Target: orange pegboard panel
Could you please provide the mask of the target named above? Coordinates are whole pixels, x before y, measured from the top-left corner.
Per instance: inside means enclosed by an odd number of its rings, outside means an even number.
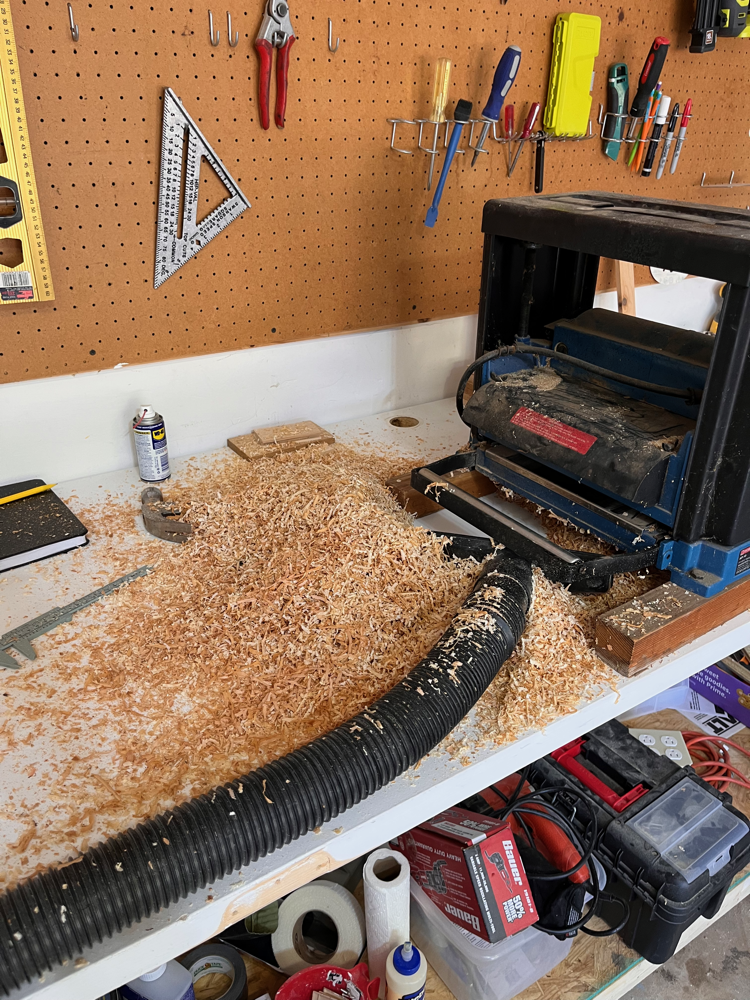
[[[449,108],[462,96],[481,114],[500,53],[513,42],[524,52],[511,97],[521,118],[531,100],[545,100],[554,16],[569,9],[602,17],[602,45],[596,64],[593,116],[604,97],[607,67],[626,60],[634,78],[656,33],[673,41],[663,75],[665,90],[682,104],[692,95],[696,111],[676,175],[640,180],[603,156],[599,140],[548,145],[545,192],[595,188],[746,207],[750,191],[699,188],[703,169],[709,181],[724,180],[733,168],[742,182],[750,139],[743,83],[750,40],[720,39],[715,54],[688,54],[690,11],[682,0],[618,6],[586,0],[567,6],[536,0],[426,2],[379,0],[289,0],[297,41],[292,50],[286,128],[263,132],[258,122],[256,36],[262,15],[261,0],[231,11],[240,39],[236,49],[227,45],[224,9],[213,11],[222,39],[215,49],[208,39],[208,6],[149,2],[72,3],[81,38],[72,42],[65,3],[11,0],[39,191],[56,296],[55,302],[2,307],[0,335],[0,376],[6,381],[82,371],[422,321],[476,311],[479,291],[482,207],[489,198],[531,193],[534,151],[526,149],[511,180],[506,177],[504,148],[498,144],[471,169],[469,155],[456,158],[434,230],[425,229],[427,158],[422,152],[408,157],[389,151],[390,117],[427,117],[436,59],[447,55],[453,62]],[[253,206],[156,291],[153,282],[163,87],[172,87]],[[220,185],[207,175],[203,184],[206,211],[223,198]],[[328,17],[341,41],[337,54],[328,52]]]

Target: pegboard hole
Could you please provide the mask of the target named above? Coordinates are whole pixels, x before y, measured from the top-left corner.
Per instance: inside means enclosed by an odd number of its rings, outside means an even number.
[[[13,268],[24,262],[22,242],[17,239],[7,238],[5,239],[0,239],[0,262],[3,266]]]
[[[413,417],[405,416],[400,416],[389,419],[390,424],[396,427],[402,428],[409,427],[413,427],[419,425],[419,420]]]

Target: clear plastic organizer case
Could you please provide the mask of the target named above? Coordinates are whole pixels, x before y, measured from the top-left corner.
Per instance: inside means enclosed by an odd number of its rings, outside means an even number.
[[[686,778],[627,823],[631,827],[653,846],[665,860],[681,873],[687,883],[692,883],[705,870],[712,876],[728,863],[732,846],[740,841],[748,832],[748,826],[724,807],[722,801],[713,796],[708,789]]]

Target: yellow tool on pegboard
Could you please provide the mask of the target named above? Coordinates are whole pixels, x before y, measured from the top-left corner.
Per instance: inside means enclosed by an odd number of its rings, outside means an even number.
[[[0,0],[0,131],[7,161],[3,162],[0,155],[0,305],[28,301],[53,301],[54,294],[33,166],[10,6],[7,0]]]

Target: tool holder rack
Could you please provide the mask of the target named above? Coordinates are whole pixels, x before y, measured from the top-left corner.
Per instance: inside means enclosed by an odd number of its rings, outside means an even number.
[[[390,150],[403,155],[412,155],[416,150],[404,149],[396,145],[398,125],[416,126],[418,130],[416,148],[434,158],[440,149],[448,147],[452,126],[459,124],[470,126],[466,148],[457,148],[456,154],[464,155],[468,150],[482,154],[489,154],[489,149],[477,147],[474,137],[476,129],[488,123],[485,118],[472,118],[465,122],[458,123],[453,119],[438,121],[427,119],[412,119],[390,118],[386,120],[391,126]],[[530,133],[526,141],[534,143],[542,141],[546,143],[571,141],[575,142],[586,141],[596,137],[590,120],[587,133],[583,135],[573,135],[569,134],[557,135],[542,130]],[[501,145],[508,145],[521,140],[521,132],[515,132],[509,136],[498,135],[498,122],[493,122],[489,133],[494,141]],[[432,144],[428,146],[423,145],[424,130],[428,125],[433,127]],[[443,135],[442,147],[439,140],[442,127]]]
[[[707,173],[704,171],[701,178],[700,187],[705,188],[742,188],[750,186],[750,182],[734,182],[735,172],[733,169],[730,173],[728,183],[707,184],[706,182]]]
[[[629,113],[621,114],[604,110],[603,105],[600,103],[597,123],[600,127],[599,138],[605,141],[614,141],[611,137],[604,135],[607,118],[621,119],[623,123],[621,139],[615,141],[628,144],[642,143],[646,144],[650,142],[650,135],[633,136],[628,138],[626,134],[628,123],[632,121],[640,123],[642,127],[646,119],[642,117],[633,119]],[[667,134],[664,129],[658,141],[658,146],[662,146]],[[741,185],[705,185],[701,182],[701,186],[712,187],[732,186],[737,187]],[[649,122],[649,134],[654,121],[652,117]],[[690,114],[686,116],[688,122],[694,116]],[[687,135],[683,141],[683,148],[687,141]],[[674,133],[673,140],[677,140],[677,133]],[[683,116],[680,115],[680,122]]]

